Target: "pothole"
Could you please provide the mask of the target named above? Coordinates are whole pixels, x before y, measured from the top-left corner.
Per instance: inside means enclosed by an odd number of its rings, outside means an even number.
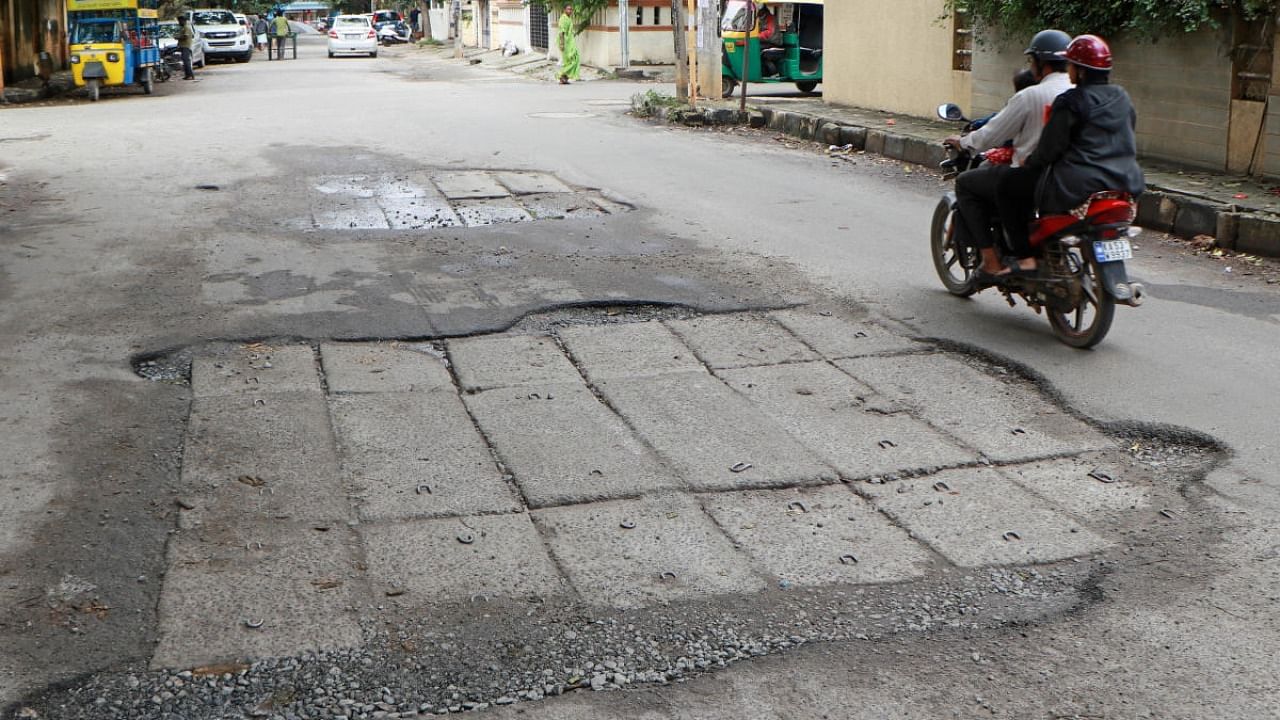
[[[320,230],[420,230],[463,226],[469,227],[563,219],[594,218],[629,211],[630,206],[609,199],[599,190],[572,187],[551,174],[526,171],[452,170],[402,173],[327,175],[312,178],[308,183],[314,192],[311,205],[311,218],[301,224]]]

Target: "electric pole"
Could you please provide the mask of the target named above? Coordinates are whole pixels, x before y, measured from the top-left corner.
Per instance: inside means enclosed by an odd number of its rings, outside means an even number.
[[[719,4],[718,0],[698,0],[697,35],[697,77],[696,84],[703,98],[720,99],[722,95],[722,58]]]
[[[464,56],[461,34],[461,0],[452,0],[451,6],[452,24],[454,35],[454,57],[461,60]]]
[[[685,102],[689,100],[688,94],[689,80],[689,55],[686,43],[684,10],[682,0],[671,0],[671,17],[675,55],[676,85],[676,97],[678,101]]]

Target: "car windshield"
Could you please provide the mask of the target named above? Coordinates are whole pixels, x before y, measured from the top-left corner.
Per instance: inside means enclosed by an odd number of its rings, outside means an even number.
[[[158,25],[157,31],[159,36],[165,38],[176,38],[179,28],[178,24],[168,23],[163,23]]]
[[[335,25],[339,27],[368,27],[369,23],[368,19],[361,17],[337,17]]]
[[[233,25],[238,24],[233,14],[228,11],[195,11],[193,14],[193,21],[195,25]]]
[[[118,22],[84,22],[76,24],[71,43],[78,44],[113,42],[119,42]]]

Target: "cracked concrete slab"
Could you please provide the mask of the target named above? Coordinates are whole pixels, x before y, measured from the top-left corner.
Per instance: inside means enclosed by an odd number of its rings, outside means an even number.
[[[193,666],[250,657],[288,656],[308,651],[354,647],[363,639],[353,607],[365,593],[357,565],[356,540],[344,526],[324,532],[297,525],[287,528],[276,528],[260,542],[253,533],[209,542],[197,533],[181,533],[174,538],[159,607],[160,640],[150,664],[156,668]]]
[[[195,398],[184,448],[181,481],[184,495],[205,522],[243,526],[263,521],[287,518],[299,521],[345,521],[350,512],[339,482],[338,465],[324,397],[317,392],[273,393],[264,399],[238,395]]]
[[[1084,452],[1111,447],[1110,441],[1092,428],[1053,406],[1027,385],[1019,385],[983,372],[949,354],[899,356],[890,364],[876,358],[837,360],[837,366],[884,394],[901,400],[915,409],[921,417],[997,462],[1009,463]]]
[[[369,520],[389,520],[517,511],[521,508],[458,396],[450,389],[418,393],[349,395],[333,398],[330,404],[341,450],[343,474],[352,488],[361,518]]]
[[[555,219],[577,219],[602,217],[607,213],[589,197],[584,195],[555,193],[551,194],[527,195],[520,198],[520,203],[536,220]]]
[[[642,377],[675,372],[705,372],[705,367],[694,355],[692,351],[660,321],[561,328],[557,333],[591,382],[630,377]]]
[[[860,479],[872,476],[923,472],[977,461],[977,453],[962,448],[927,425],[904,414],[887,414],[872,411],[868,401],[874,402],[874,391],[824,361],[717,371],[730,386],[751,400],[759,410],[771,417],[800,441],[838,469],[845,479]]]
[[[801,585],[896,582],[924,576],[937,561],[934,555],[843,485],[717,494],[701,498],[708,512],[731,539],[774,576]]]
[[[317,200],[312,207],[313,228],[325,230],[353,230],[390,229],[389,221],[376,198],[328,196]]]
[[[714,315],[668,322],[668,326],[712,369],[744,367],[819,360],[819,356],[779,325],[765,318],[748,314]]]
[[[574,384],[536,385],[490,390],[463,398],[508,471],[512,474],[531,508],[630,497],[682,486],[680,482],[610,409],[603,405],[582,382]]]
[[[534,219],[526,209],[510,198],[487,198],[458,200],[454,202],[454,209],[459,219],[468,227],[477,227],[502,224],[528,222]]]
[[[461,222],[453,208],[443,198],[431,197],[408,197],[404,198],[385,198],[380,203],[390,229],[405,229],[416,230],[459,226]]]
[[[809,309],[798,308],[771,312],[769,317],[781,324],[826,358],[832,360],[860,357],[867,355],[908,351],[924,349],[929,347],[891,332],[868,321],[850,321],[833,314],[824,315]]]
[[[325,343],[320,347],[321,360],[329,393],[373,393],[425,391],[453,388],[453,379],[443,359],[411,344],[393,342],[389,343]]]
[[[369,581],[375,596],[391,597],[398,605],[417,606],[469,601],[476,597],[493,598],[546,597],[565,594],[569,589],[553,563],[538,533],[526,513],[517,513],[361,526],[360,530],[369,560]]]
[[[546,194],[548,193],[563,194],[571,193],[572,189],[554,176],[547,173],[535,172],[500,172],[495,174],[496,179],[504,185],[512,194],[521,195]]]
[[[1097,459],[1073,457],[1000,468],[1001,473],[1024,488],[1063,509],[1085,518],[1094,513],[1136,510],[1151,507],[1151,492],[1149,484],[1133,479],[1133,474],[1110,463],[1099,463]]]
[[[752,404],[706,373],[673,373],[657,377],[608,380],[597,387],[617,410],[661,455],[676,467],[681,477],[692,488],[703,491],[774,487],[835,481],[837,473],[761,413]]]
[[[899,481],[881,485],[867,483],[857,486],[881,509],[939,553],[957,565],[971,567],[1051,562],[1087,555],[1104,550],[1109,542],[998,474],[994,469],[952,469],[926,478]]]
[[[459,171],[434,174],[432,179],[443,195],[450,200],[497,198],[509,197],[510,193],[491,173],[480,171]]]
[[[495,388],[534,384],[569,384],[581,382],[581,375],[560,349],[554,338],[544,335],[504,335],[454,339],[448,341],[449,352],[461,387],[468,392]]]
[[[628,608],[640,607],[658,602],[763,590],[764,581],[749,569],[742,556],[693,499],[673,494],[669,497],[619,501],[533,511],[534,520],[540,527],[561,567],[584,600],[595,605]]]
[[[192,361],[191,382],[193,393],[196,397],[204,397],[302,391],[320,391],[321,387],[315,364],[315,356],[311,347],[302,345],[273,346],[256,343],[239,347],[227,354],[216,356],[198,356]]]

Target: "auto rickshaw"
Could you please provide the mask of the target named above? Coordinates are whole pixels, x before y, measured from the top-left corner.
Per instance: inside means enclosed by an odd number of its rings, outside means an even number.
[[[101,87],[139,84],[146,95],[153,93],[154,69],[161,62],[158,44],[158,0],[67,0],[70,31],[70,60],[75,86],[87,88],[90,101],[98,101]]]
[[[794,83],[801,92],[812,92],[822,80],[823,66],[823,0],[729,0],[725,6],[722,23],[723,51],[722,69],[724,96],[728,98],[743,79],[743,50],[747,51],[745,80],[751,83]],[[761,42],[757,14],[762,8],[771,13],[779,28],[781,44],[771,45]]]

